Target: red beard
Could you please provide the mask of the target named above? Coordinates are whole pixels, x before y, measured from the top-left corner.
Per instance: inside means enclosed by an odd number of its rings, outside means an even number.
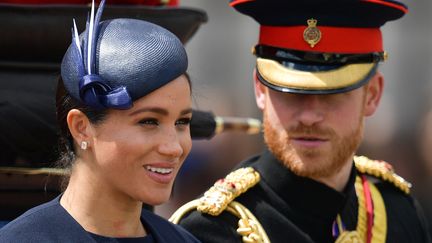
[[[324,177],[328,177],[339,172],[344,165],[348,162],[357,149],[362,139],[363,129],[363,118],[359,117],[359,123],[356,128],[352,129],[351,133],[341,138],[333,129],[314,126],[306,126],[302,124],[286,129],[277,129],[270,120],[266,110],[264,112],[264,138],[267,145],[270,150],[275,156],[279,160],[288,168],[296,174],[300,176],[312,178]],[[320,136],[328,138],[331,145],[331,150],[313,149],[304,149],[296,150],[291,143],[289,138],[294,135],[296,136],[307,135],[311,135]]]

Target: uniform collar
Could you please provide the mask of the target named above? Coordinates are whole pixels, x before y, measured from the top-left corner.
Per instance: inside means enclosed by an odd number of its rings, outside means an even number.
[[[336,215],[342,211],[349,197],[355,193],[354,183],[356,175],[356,171],[353,165],[347,185],[343,191],[339,192],[324,184],[308,178],[298,176],[288,169],[268,151],[265,151],[253,166],[260,172],[262,181],[270,186],[292,210],[292,212],[299,212],[303,217],[308,216],[326,221],[331,222],[336,218]]]

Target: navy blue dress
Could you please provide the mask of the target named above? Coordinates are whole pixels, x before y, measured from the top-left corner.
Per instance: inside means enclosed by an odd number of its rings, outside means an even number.
[[[60,196],[49,202],[31,209],[16,219],[0,229],[0,242],[16,243],[41,242],[47,243],[50,242],[60,242],[64,243],[71,242],[100,242],[101,239],[88,232],[59,204]],[[141,242],[152,242],[165,243],[180,242],[195,243],[200,242],[188,232],[179,226],[173,224],[147,210],[142,211],[141,220],[150,237],[143,237]],[[126,238],[120,239],[110,238],[109,242],[126,242]],[[138,239],[128,238],[135,243]]]

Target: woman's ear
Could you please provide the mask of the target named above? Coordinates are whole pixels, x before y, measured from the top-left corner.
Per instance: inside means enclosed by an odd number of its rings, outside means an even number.
[[[379,72],[377,72],[371,79],[367,85],[366,90],[366,96],[364,114],[366,116],[370,116],[375,113],[376,110],[378,106],[382,96],[384,84],[384,79],[383,75]]]
[[[266,87],[259,81],[257,76],[256,69],[255,69],[253,73],[255,97],[257,105],[260,110],[264,110],[265,106],[266,91]]]
[[[77,109],[73,109],[68,112],[67,118],[67,122],[69,130],[74,140],[77,144],[80,147],[84,150],[86,150],[89,145],[90,139],[92,136],[91,124],[89,120],[85,114],[81,111]]]

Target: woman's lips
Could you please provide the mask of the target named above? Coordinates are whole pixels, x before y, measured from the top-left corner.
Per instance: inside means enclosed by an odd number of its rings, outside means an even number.
[[[174,178],[174,167],[171,163],[171,165],[160,165],[153,164],[149,165],[145,165],[143,166],[146,171],[146,174],[153,180],[158,183],[165,184],[169,184]]]

